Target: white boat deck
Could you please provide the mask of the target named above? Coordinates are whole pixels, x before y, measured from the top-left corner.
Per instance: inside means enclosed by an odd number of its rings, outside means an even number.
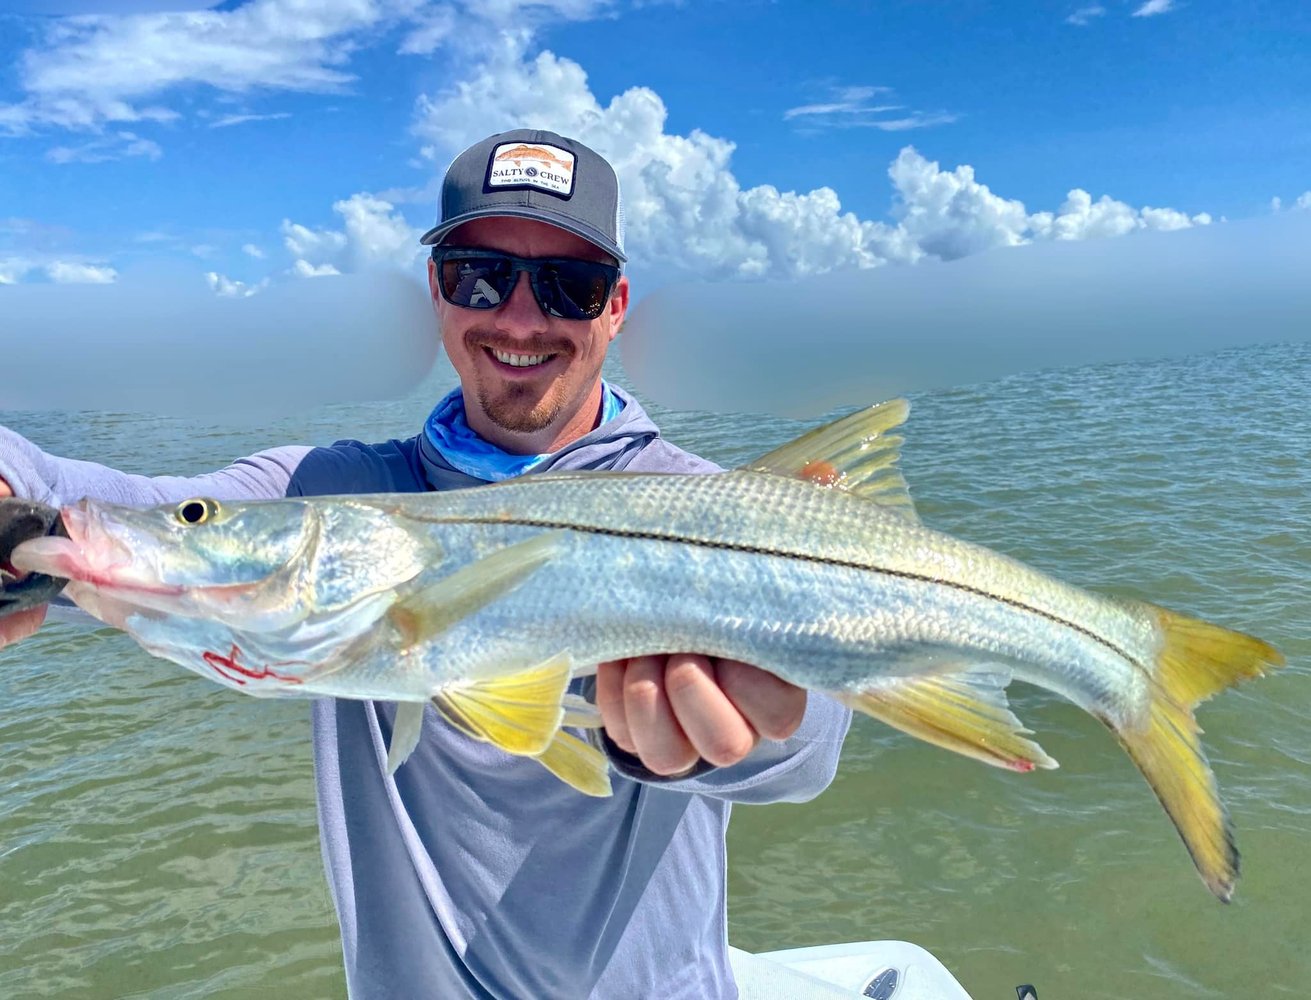
[[[742,1000],[904,1000],[970,1000],[969,994],[934,956],[919,946],[902,941],[872,941],[752,954],[730,947],[730,958]]]

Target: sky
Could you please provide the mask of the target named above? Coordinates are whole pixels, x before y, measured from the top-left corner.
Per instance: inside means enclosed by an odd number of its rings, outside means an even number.
[[[421,269],[417,237],[433,223],[440,173],[461,148],[495,131],[526,125],[579,137],[612,160],[622,178],[635,294],[679,280],[766,280],[972,254],[1025,243],[1103,238],[1311,210],[1311,7],[1302,0],[889,0],[883,2],[588,0],[157,0],[0,0],[0,283],[112,282],[159,263],[221,296],[243,297],[273,286],[386,262]]]

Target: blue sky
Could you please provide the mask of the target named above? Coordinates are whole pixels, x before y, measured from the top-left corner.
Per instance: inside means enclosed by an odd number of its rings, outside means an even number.
[[[490,132],[523,124],[575,134],[617,161],[628,202],[634,277],[649,287],[671,278],[790,276],[969,253],[1047,239],[1082,239],[1207,224],[1311,204],[1311,5],[1293,0],[1115,0],[1029,3],[976,0],[820,3],[368,0],[258,0],[212,4],[197,0],[0,0],[0,282],[112,280],[145,259],[167,258],[227,295],[384,259],[418,266],[412,239],[431,223],[437,178],[454,151]]]

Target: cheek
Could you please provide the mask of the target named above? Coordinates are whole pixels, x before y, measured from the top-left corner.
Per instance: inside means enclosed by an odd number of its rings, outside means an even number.
[[[440,335],[443,347],[451,363],[458,368],[469,359],[469,353],[465,345],[465,339],[466,327],[460,323],[456,317],[452,316],[449,310],[443,310],[438,313]]]

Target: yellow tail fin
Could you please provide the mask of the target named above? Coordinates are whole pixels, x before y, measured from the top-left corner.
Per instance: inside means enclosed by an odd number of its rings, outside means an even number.
[[[1227,815],[1220,800],[1215,779],[1199,742],[1201,731],[1193,715],[1194,706],[1235,683],[1259,676],[1284,663],[1283,656],[1264,641],[1145,603],[1137,603],[1138,608],[1158,623],[1163,641],[1157,657],[1154,690],[1148,714],[1139,727],[1116,731],[1116,736],[1141,771],[1178,830],[1206,885],[1224,902],[1231,900],[1240,862]]]

